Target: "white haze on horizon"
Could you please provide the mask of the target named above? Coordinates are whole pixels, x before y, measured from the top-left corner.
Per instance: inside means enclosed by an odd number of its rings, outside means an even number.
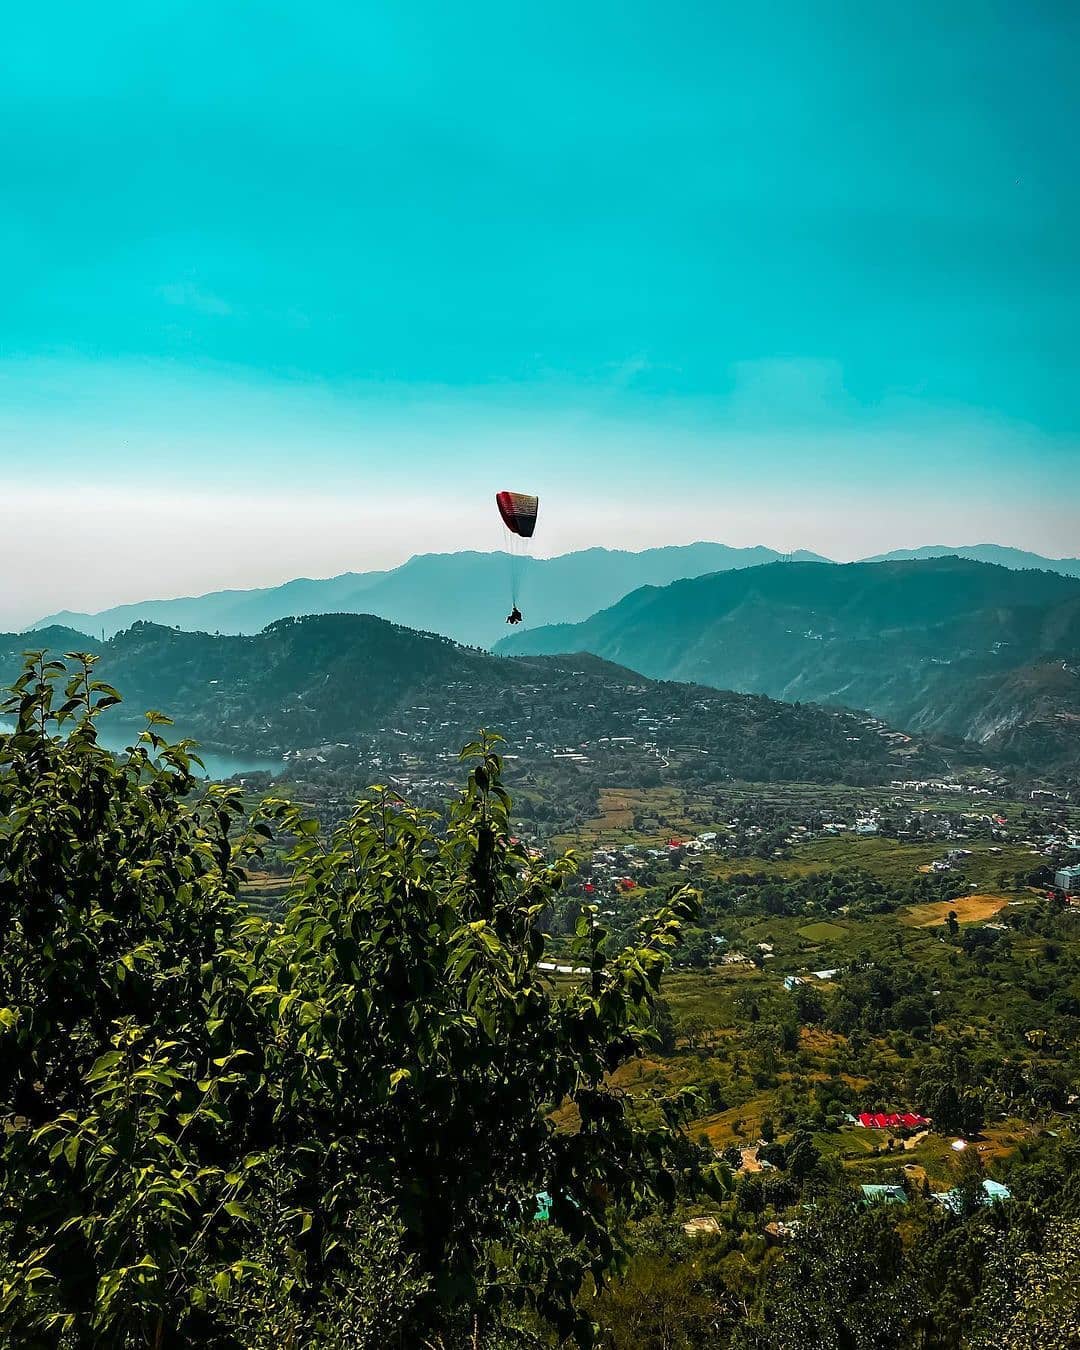
[[[348,495],[255,493],[220,496],[91,487],[59,492],[37,488],[12,491],[10,484],[0,509],[0,630],[17,631],[61,609],[91,613],[120,604],[201,594],[212,591],[275,586],[298,577],[317,578],[396,567],[417,553],[498,550],[502,533],[490,501],[416,496],[360,500]],[[751,508],[692,501],[674,511],[656,505],[609,499],[602,508],[557,490],[542,497],[542,536],[536,538],[535,557],[549,557],[596,546],[632,550],[709,540],[735,547],[762,545],[782,551],[808,550],[842,562],[889,551],[932,545],[1006,544],[1048,556],[1069,556],[1050,542],[1069,538],[1071,513],[1062,509],[1060,522],[1043,522],[1031,538],[1017,537],[1015,510],[970,502],[960,518],[949,501],[933,505],[913,520],[910,510],[886,503],[869,510],[856,499],[816,501],[794,490]]]

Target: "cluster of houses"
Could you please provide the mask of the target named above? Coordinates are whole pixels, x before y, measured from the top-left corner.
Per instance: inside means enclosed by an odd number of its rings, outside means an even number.
[[[728,966],[744,965],[753,963],[754,958],[739,951],[732,951],[725,954],[721,959],[721,964]],[[775,956],[774,947],[771,943],[762,941],[755,944],[755,950],[760,961],[772,960]],[[721,939],[721,943],[726,943],[726,939]]]
[[[822,833],[833,836],[849,831],[859,836],[876,836],[880,831],[880,813],[875,807],[857,814],[853,825],[840,821],[832,821],[824,822],[821,827]]]
[[[882,1204],[906,1205],[909,1201],[909,1190],[901,1183],[862,1184],[859,1188],[860,1202],[867,1207]],[[1009,1188],[997,1181],[987,1178],[982,1181],[978,1204],[987,1207],[1008,1201],[1013,1197]],[[785,1242],[796,1236],[802,1227],[802,1221],[797,1218],[783,1220],[774,1220],[765,1226],[766,1236],[776,1242]],[[699,1216],[689,1220],[682,1225],[688,1237],[704,1237],[718,1234],[721,1230],[720,1222],[715,1216]],[[940,1192],[929,1192],[928,1199],[955,1214],[962,1213],[965,1200],[964,1194],[958,1187]]]
[[[961,865],[965,858],[972,856],[972,851],[967,849],[954,849],[949,851],[941,858],[933,860],[930,866],[931,870],[936,873],[948,872]]]
[[[890,786],[898,790],[924,795],[952,795],[989,796],[993,795],[993,789],[984,785],[964,783],[954,780],[910,779],[906,780],[892,780]]]
[[[682,866],[692,865],[704,854],[717,848],[718,833],[706,831],[688,839],[672,837],[661,847],[644,848],[631,844],[623,845],[616,848],[595,848],[591,854],[590,882],[586,886],[587,895],[600,891],[629,891],[637,888],[638,882],[628,873],[636,873],[647,869],[650,864],[667,864],[675,855]]]
[[[784,977],[783,982],[784,987],[789,993],[797,987],[808,982],[810,977],[827,982],[833,980],[840,972],[839,968],[829,968],[820,970],[809,972],[804,975],[791,974]]]
[[[867,1207],[879,1204],[908,1204],[921,1169],[912,1164],[905,1166],[905,1181],[859,1185],[858,1191],[860,1202]],[[916,1112],[902,1112],[864,1112],[846,1117],[848,1123],[870,1129],[888,1129],[907,1134],[930,1129],[931,1119]],[[957,1187],[937,1192],[927,1191],[925,1178],[922,1183],[926,1199],[958,1215],[973,1198]],[[986,1206],[1002,1203],[1012,1198],[1010,1189],[998,1181],[987,1178],[981,1181],[981,1192],[976,1203]],[[759,1140],[755,1145],[740,1148],[741,1160],[736,1170],[751,1172],[771,1170],[772,1164],[758,1155],[765,1140]],[[710,1216],[702,1216],[683,1223],[687,1236],[700,1237],[717,1233],[720,1229],[719,1220]],[[797,1232],[801,1221],[796,1218],[776,1221],[766,1227],[766,1235],[778,1241],[786,1240]]]
[[[869,1205],[881,1203],[894,1204],[907,1204],[908,1192],[902,1184],[869,1184],[860,1186],[862,1204]],[[1012,1199],[1010,1190],[1003,1184],[990,1179],[984,1179],[981,1184],[982,1196],[980,1202],[984,1207]],[[960,1213],[964,1202],[963,1192],[955,1188],[941,1192],[931,1192],[928,1198],[954,1213]]]
[[[584,888],[586,896],[593,896],[599,891],[608,893],[636,889],[637,883],[628,873],[641,871],[647,866],[641,851],[634,845],[627,845],[617,849],[594,849],[591,855],[591,868]]]

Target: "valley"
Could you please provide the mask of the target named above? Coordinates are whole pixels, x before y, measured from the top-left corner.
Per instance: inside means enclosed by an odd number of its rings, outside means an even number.
[[[685,1146],[713,1183],[619,1220],[627,1266],[617,1286],[579,1299],[619,1350],[637,1350],[643,1328],[668,1320],[692,1338],[696,1305],[712,1324],[796,1315],[782,1283],[800,1261],[824,1288],[837,1280],[867,1234],[892,1235],[913,1308],[940,1324],[957,1301],[964,1309],[955,1331],[974,1337],[985,1314],[985,1279],[965,1265],[944,1281],[926,1275],[916,1253],[978,1252],[1005,1204],[1033,1212],[1060,1188],[1074,1134],[1080,1066],[1080,903],[1054,882],[1080,861],[1073,730],[1078,581],[953,559],[859,565],[776,563],[638,590],[581,624],[515,634],[493,653],[362,613],[283,617],[254,635],[193,633],[141,620],[105,641],[64,627],[0,636],[0,679],[15,679],[28,644],[94,654],[94,674],[123,695],[100,721],[100,745],[114,751],[137,735],[144,710],[176,710],[178,730],[209,748],[197,777],[226,774],[249,811],[268,793],[297,802],[321,834],[348,829],[373,782],[447,827],[461,780],[459,749],[483,728],[496,733],[510,805],[508,845],[537,863],[562,858],[568,872],[538,918],[547,937],[533,973],[559,1008],[582,996],[592,965],[641,940],[642,926],[672,895],[692,894],[697,910],[673,950],[650,1042],[603,1077],[639,1128],[657,1129],[677,1102]],[[238,904],[269,932],[288,931],[304,902],[294,872],[302,834],[277,830],[239,883]],[[572,1141],[584,1129],[580,1106],[566,1099],[551,1114],[556,1140]]]
[[[792,1258],[823,1288],[863,1262],[860,1243],[891,1232],[908,1267],[910,1315],[939,1318],[952,1298],[964,1304],[955,1335],[976,1332],[984,1234],[995,1231],[986,1195],[1005,1197],[1019,1210],[1051,1203],[1074,1147],[1080,1038],[1080,905],[1046,889],[1062,859],[1080,858],[1080,808],[931,789],[829,788],[746,784],[711,797],[662,790],[603,792],[600,814],[553,842],[582,856],[581,883],[554,911],[566,963],[576,959],[573,934],[587,903],[613,944],[632,939],[635,924],[674,884],[691,883],[702,895],[702,917],[685,938],[665,987],[667,1015],[656,1050],[619,1071],[614,1081],[647,1112],[657,1097],[691,1090],[689,1134],[730,1169],[731,1189],[724,1199],[679,1207],[666,1225],[632,1227],[628,1294],[597,1300],[631,1346],[631,1308],[641,1328],[677,1314],[672,1250],[692,1273],[681,1287],[723,1306],[757,1298]],[[837,1193],[866,1217],[844,1230]],[[867,1128],[866,1114],[893,1113],[893,1126]],[[914,1128],[895,1118],[914,1111],[930,1118]],[[656,1308],[663,1289],[674,1302],[664,1314]],[[974,1264],[968,1268],[948,1255],[962,1249]],[[829,1257],[838,1227],[847,1245]]]

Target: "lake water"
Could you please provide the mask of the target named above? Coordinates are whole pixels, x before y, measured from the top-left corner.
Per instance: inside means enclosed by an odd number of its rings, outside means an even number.
[[[223,779],[233,775],[265,771],[275,775],[283,772],[285,766],[283,760],[264,758],[254,755],[233,755],[201,749],[197,752],[204,763],[206,773],[210,778]],[[122,724],[110,726],[107,718],[98,722],[98,744],[113,752],[121,752],[134,742],[143,724]],[[184,733],[181,728],[174,726],[160,729],[161,733],[173,741],[182,739]],[[14,723],[0,718],[0,732],[14,731]]]

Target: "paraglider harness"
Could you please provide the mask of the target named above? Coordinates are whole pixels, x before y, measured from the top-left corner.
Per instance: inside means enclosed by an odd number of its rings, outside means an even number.
[[[522,620],[522,615],[516,604],[515,604],[509,616],[507,617],[506,622],[511,625],[521,624]]]

